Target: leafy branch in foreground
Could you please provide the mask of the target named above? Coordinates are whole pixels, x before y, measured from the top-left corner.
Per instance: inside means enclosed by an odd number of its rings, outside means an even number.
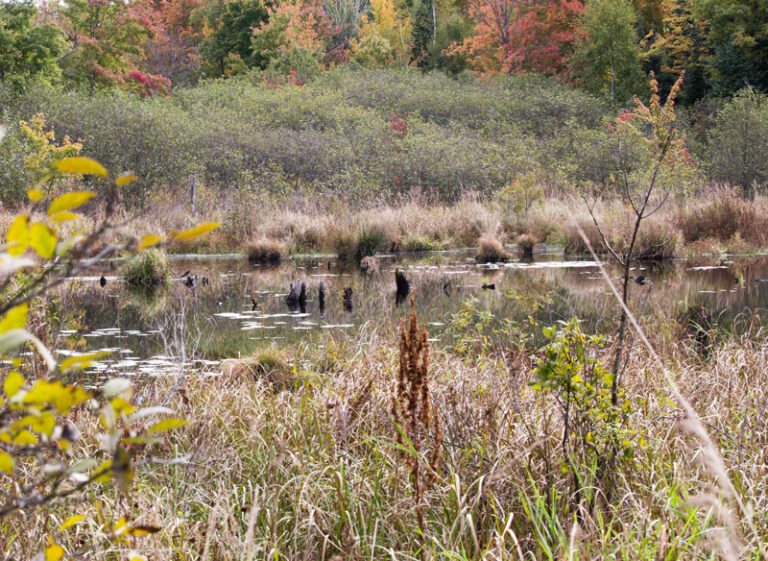
[[[39,184],[45,184],[53,174],[88,175],[102,178],[107,185],[104,191],[106,208],[103,220],[90,231],[75,227],[72,236],[63,234],[63,225],[76,224],[81,218],[76,211],[97,196],[93,191],[68,192],[50,200],[37,187],[27,191],[32,208],[14,219],[6,232],[4,252],[0,254],[0,355],[4,360],[2,390],[0,397],[0,519],[23,511],[72,501],[93,484],[115,484],[118,494],[127,495],[134,479],[136,466],[149,461],[140,457],[147,447],[162,440],[164,432],[186,425],[186,421],[172,417],[173,411],[165,407],[147,407],[139,409],[131,403],[132,385],[126,378],[114,378],[95,388],[68,382],[107,352],[71,356],[59,362],[42,341],[27,329],[30,308],[35,306],[39,298],[98,260],[119,251],[133,253],[165,241],[165,236],[152,235],[141,238],[122,234],[112,220],[114,204],[120,189],[136,178],[130,174],[111,179],[102,165],[88,158],[73,157],[56,161]],[[121,541],[127,536],[148,534],[159,529],[129,524],[124,516],[114,524],[99,514],[111,541]],[[215,229],[219,224],[208,223],[183,232],[172,232],[170,238],[193,239]],[[88,418],[97,421],[97,442],[86,442],[75,421],[85,423]],[[50,534],[44,555],[46,560],[59,560],[66,552]],[[58,527],[58,535],[86,518],[82,514],[75,514]],[[32,359],[35,355],[41,357],[45,365],[45,376],[36,379]],[[118,241],[106,241],[108,234]]]

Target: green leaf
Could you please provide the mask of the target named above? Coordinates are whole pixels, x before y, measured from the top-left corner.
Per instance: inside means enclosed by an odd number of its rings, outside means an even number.
[[[188,422],[181,419],[171,418],[160,421],[152,426],[147,430],[147,434],[149,434],[171,430],[179,427],[186,426]]]
[[[65,211],[80,207],[94,197],[96,193],[89,191],[76,192],[66,193],[56,198],[49,206],[47,213],[50,216],[62,211]]]
[[[108,174],[104,167],[96,161],[90,158],[82,157],[70,157],[54,163],[53,167],[65,173],[74,174],[86,174],[97,175],[107,177]]]
[[[211,222],[202,224],[190,229],[179,232],[172,232],[172,236],[176,239],[181,240],[193,240],[200,237],[221,226],[221,224]]]
[[[0,321],[0,333],[4,333],[11,330],[18,329],[23,329],[26,324],[29,306],[25,303],[10,309]]]

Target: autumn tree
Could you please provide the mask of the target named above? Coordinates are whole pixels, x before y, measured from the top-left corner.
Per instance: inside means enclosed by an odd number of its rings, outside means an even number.
[[[52,25],[34,25],[36,7],[30,2],[11,1],[0,5],[0,82],[12,81],[19,86],[32,77],[41,77],[47,80],[57,80],[60,75],[60,70],[56,62],[64,47],[63,37],[59,29]]]
[[[371,13],[363,15],[357,30],[357,37],[350,41],[351,58],[367,66],[377,66],[397,62],[406,62],[410,53],[410,37],[411,23],[408,14],[397,8],[392,0],[371,0]]]
[[[199,66],[196,48],[203,38],[200,30],[195,28],[192,22],[193,15],[200,5],[200,0],[162,0],[152,5],[153,19],[155,23],[154,36],[146,45],[144,64],[150,72],[162,75],[172,80],[176,84],[192,82]]]
[[[571,53],[575,42],[577,25],[584,8],[583,0],[552,0],[534,5],[528,9],[518,9],[518,15],[514,22],[510,46],[506,58],[507,71],[515,73],[524,72],[534,72],[550,75],[564,76],[567,70],[567,60]]]
[[[74,81],[87,83],[92,94],[97,85],[128,85],[133,79],[127,74],[137,72],[137,64],[143,56],[143,47],[152,34],[151,24],[141,3],[127,0],[66,0],[61,12],[64,19],[65,30],[72,50],[63,58],[63,65],[67,76]],[[149,80],[158,81],[159,77],[152,76]]]
[[[648,55],[653,67],[657,69],[660,82],[672,83],[676,77],[683,73],[687,76],[680,95],[681,100],[690,103],[702,97],[708,92],[709,86],[707,78],[707,61],[712,52],[706,40],[704,27],[691,10],[691,0],[671,0],[668,11],[664,14],[661,31],[648,37]]]
[[[323,7],[322,0],[287,0],[268,9],[268,20],[253,29],[252,46],[253,50],[269,60],[275,69],[286,74],[292,70],[303,72],[313,72],[321,62],[325,52],[333,47],[332,42],[334,28]]]
[[[347,46],[349,42],[356,34],[357,27],[361,22],[362,17],[371,10],[371,2],[368,0],[324,0],[323,3],[324,10],[331,21],[335,29],[340,40]]]
[[[508,73],[537,72],[552,75],[563,75],[566,69],[566,61],[574,43],[576,26],[583,7],[581,0],[551,0],[524,4],[510,0],[473,0],[468,9],[475,22],[475,35],[465,40],[458,52],[465,52],[476,69],[486,72],[501,72]]]

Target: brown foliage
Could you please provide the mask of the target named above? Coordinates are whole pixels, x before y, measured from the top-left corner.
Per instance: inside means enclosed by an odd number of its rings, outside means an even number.
[[[431,405],[428,374],[430,355],[430,348],[427,329],[420,329],[414,305],[413,295],[411,295],[411,309],[407,329],[404,320],[400,327],[400,363],[394,388],[390,396],[390,410],[394,423],[400,428],[395,435],[396,442],[405,450],[406,446],[405,437],[409,440],[414,453],[408,454],[403,450],[401,457],[409,468],[414,484],[419,525],[424,533],[424,520],[422,508],[425,486],[434,483],[438,475],[439,464],[442,441],[442,431],[439,412]],[[422,450],[428,455],[428,477],[425,482],[421,466]],[[429,439],[432,434],[431,450]]]

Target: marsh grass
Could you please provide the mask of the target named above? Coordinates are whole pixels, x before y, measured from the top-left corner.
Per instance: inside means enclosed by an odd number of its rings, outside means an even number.
[[[142,252],[126,264],[122,272],[122,277],[127,288],[134,293],[150,297],[168,288],[170,281],[170,269],[165,255],[161,251],[149,249]]]
[[[700,452],[699,436],[686,427],[687,413],[676,405],[656,362],[645,353],[633,352],[624,377],[627,397],[637,404],[627,423],[639,431],[639,442],[630,468],[615,472],[613,501],[598,493],[593,510],[575,525],[560,443],[562,434],[555,403],[530,389],[530,351],[513,354],[503,341],[465,357],[433,343],[429,359],[429,400],[441,416],[440,478],[422,494],[423,530],[415,516],[417,484],[402,461],[390,410],[392,382],[401,363],[393,329],[371,324],[355,335],[325,337],[321,346],[298,348],[293,359],[302,382],[280,392],[265,376],[235,375],[214,371],[189,371],[169,404],[191,422],[190,426],[142,451],[137,460],[177,456],[177,464],[147,464],[142,482],[125,501],[107,487],[98,491],[105,517],[129,514],[138,523],[163,526],[163,532],[149,538],[134,538],[91,557],[106,560],[134,549],[152,557],[236,560],[265,557],[294,560],[343,558],[402,559],[450,557],[456,559],[590,559],[623,558],[640,560],[709,558],[735,546],[744,558],[758,558],[759,541],[768,540],[768,502],[761,459],[768,451],[762,405],[768,397],[768,348],[760,332],[724,338],[712,347],[708,361],[693,360],[692,343],[674,339],[664,342],[665,356],[676,363],[675,381],[716,439],[742,502],[754,518],[757,535],[750,530],[745,516],[720,500],[707,470],[708,454]],[[90,517],[60,540],[68,553],[103,547],[110,531],[100,526],[92,506],[76,505],[4,520],[2,530],[8,556],[33,559],[45,543],[45,533],[76,510]],[[175,384],[171,379],[151,378],[137,384],[137,398],[146,403],[162,403]],[[653,333],[653,346],[662,346],[662,329]],[[253,355],[258,369],[271,362],[258,354]],[[88,445],[91,427],[85,427],[81,445]]]
[[[261,239],[248,244],[246,250],[249,263],[256,263],[269,266],[276,266],[280,264],[286,254],[285,247],[280,242],[273,240]]]
[[[476,261],[479,263],[495,263],[508,261],[511,257],[503,245],[496,237],[488,235],[479,239],[476,256]]]

